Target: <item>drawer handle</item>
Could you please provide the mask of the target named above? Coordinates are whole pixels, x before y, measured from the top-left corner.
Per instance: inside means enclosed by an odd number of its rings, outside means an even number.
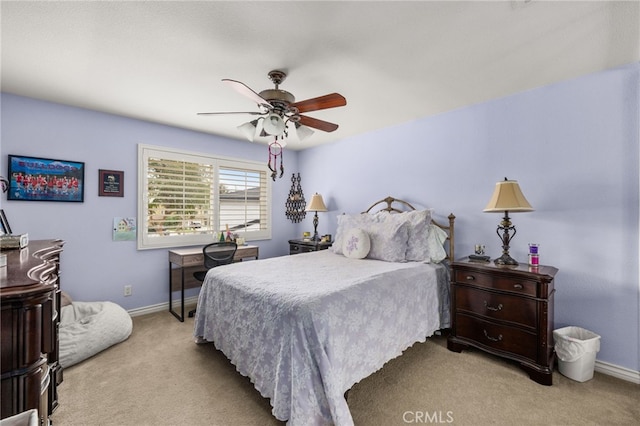
[[[466,280],[471,281],[475,280],[475,277],[470,275],[467,275],[466,278]]]
[[[498,337],[493,337],[489,336],[487,331],[485,330],[487,329],[483,329],[485,337],[489,340],[494,341],[492,342],[497,342],[502,340],[502,338],[503,338],[501,334],[498,335]]]
[[[514,288],[517,289],[523,289],[523,285],[521,284],[514,284]]]
[[[498,304],[498,305],[499,306],[495,307],[488,305],[487,301],[484,301],[485,308],[488,310],[496,312],[502,310],[503,306],[502,304]]]

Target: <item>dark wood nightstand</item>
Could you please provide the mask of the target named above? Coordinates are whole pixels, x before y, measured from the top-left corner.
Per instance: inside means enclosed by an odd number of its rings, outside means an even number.
[[[299,240],[289,240],[290,251],[290,255],[296,254],[316,251],[328,249],[332,244],[332,242],[319,242]]]
[[[496,266],[493,262],[483,263],[468,261],[452,262],[451,293],[452,331],[447,344],[449,350],[457,352],[472,346],[493,354],[517,361],[533,380],[544,385],[552,385],[552,378],[554,355],[553,337],[554,315],[554,278],[558,270],[551,266],[531,267],[525,263],[514,267]]]

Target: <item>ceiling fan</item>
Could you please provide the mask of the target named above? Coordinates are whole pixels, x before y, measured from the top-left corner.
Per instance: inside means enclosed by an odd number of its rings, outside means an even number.
[[[334,132],[339,126],[336,124],[307,116],[302,113],[338,107],[346,105],[346,99],[338,93],[333,93],[318,97],[296,102],[294,97],[290,92],[280,89],[279,85],[285,80],[287,74],[279,70],[272,70],[267,74],[275,86],[275,89],[267,89],[257,93],[242,82],[230,79],[221,80],[230,86],[238,92],[252,100],[258,105],[259,111],[237,112],[202,112],[197,115],[249,114],[262,116],[238,127],[251,142],[257,137],[273,137],[283,140],[288,134],[288,126],[290,122],[296,129],[299,139],[302,140],[310,136],[313,132],[310,128],[328,132]]]

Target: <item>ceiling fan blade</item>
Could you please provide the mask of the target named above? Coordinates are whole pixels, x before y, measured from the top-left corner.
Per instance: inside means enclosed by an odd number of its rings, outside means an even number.
[[[337,93],[334,93],[322,96],[297,102],[291,104],[291,106],[297,108],[300,113],[308,112],[313,111],[343,106],[347,103],[345,98],[341,95]]]
[[[263,98],[257,93],[243,83],[235,80],[227,79],[222,79],[222,81],[230,86],[235,90],[241,94],[251,99],[259,105],[265,105],[272,108],[273,107],[268,101]]]
[[[248,112],[244,112],[240,111],[238,112],[200,112],[196,114],[199,115],[216,115],[237,114],[243,114],[258,115],[262,115],[266,113],[253,111]]]
[[[327,132],[333,132],[340,127],[336,124],[321,120],[306,116],[301,115],[299,121],[300,124],[309,127],[313,128]]]

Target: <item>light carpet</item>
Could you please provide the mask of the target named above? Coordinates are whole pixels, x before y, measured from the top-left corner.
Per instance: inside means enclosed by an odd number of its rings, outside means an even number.
[[[532,381],[516,364],[477,350],[464,351],[460,354],[447,351],[445,337],[435,336],[420,344],[416,344],[371,376],[356,384],[350,392],[348,402],[355,424],[361,426],[424,424],[486,425],[634,425],[640,424],[640,386],[598,373],[589,382],[579,383],[554,372],[552,387],[542,386]],[[64,371],[64,380],[58,389],[60,406],[52,416],[54,426],[84,425],[283,425],[271,415],[269,402],[258,393],[248,379],[236,372],[234,366],[212,344],[196,345],[192,339],[193,318],[181,323],[166,311],[133,318],[133,333],[128,340]]]

